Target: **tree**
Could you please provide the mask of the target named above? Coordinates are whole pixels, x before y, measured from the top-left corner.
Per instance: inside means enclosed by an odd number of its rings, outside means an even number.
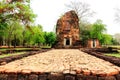
[[[7,26],[7,23],[6,22],[2,22],[2,15],[0,13],[0,46],[2,46],[4,41],[3,38],[4,37],[6,33],[4,31]]]
[[[24,29],[22,25],[17,21],[14,21],[14,25],[13,26],[14,28],[12,36],[12,40],[13,42],[12,43],[15,49],[16,45],[20,45],[22,43],[22,39],[23,39],[22,33]],[[19,36],[18,37],[18,35],[19,35]]]
[[[44,39],[43,31],[42,30],[42,26],[39,25],[34,27],[33,28],[34,33],[32,38],[33,40],[33,44],[36,45],[34,44],[39,45],[43,43],[44,43],[45,40]]]
[[[26,46],[26,45],[29,46],[31,42],[32,34],[32,32],[30,30],[26,29],[23,33],[23,45]]]
[[[106,29],[106,25],[104,24],[103,24],[102,20],[97,20],[95,23],[91,24],[87,22],[82,22],[80,25],[80,37],[82,41],[82,45],[86,45],[88,39],[92,39],[97,38],[103,46],[104,45],[116,44],[116,40],[114,39],[113,38],[111,35],[107,34],[105,34]]]
[[[97,38],[100,42],[103,36],[103,34],[106,30],[106,26],[105,28],[106,25],[102,23],[102,20],[97,20],[92,26],[91,34],[91,38]]]
[[[93,16],[93,14],[96,12],[94,12],[90,9],[90,5],[89,4],[78,1],[71,1],[71,3],[66,5],[67,9],[70,10],[74,10],[78,16],[79,20],[80,32],[80,37],[82,41],[82,44],[85,45],[87,40],[91,37],[90,36],[91,25],[87,20],[87,18]]]
[[[112,44],[115,45],[119,45],[119,44],[115,38],[112,38]]]
[[[5,30],[9,28],[11,31],[14,31],[12,27],[14,26],[17,28],[17,26],[15,26],[16,24],[14,23],[15,21],[19,22],[18,24],[26,27],[31,31],[32,31],[29,26],[30,26],[31,23],[34,22],[36,16],[33,12],[30,7],[30,0],[3,0],[1,1],[0,2],[0,30],[1,36],[0,39],[3,40],[4,35],[3,36],[2,33],[3,35],[4,33],[4,29]],[[14,32],[12,32],[10,32],[9,37],[11,37],[10,33],[11,34]],[[10,39],[8,42],[8,45],[10,45]],[[14,36],[15,38],[15,35]]]
[[[90,36],[90,34],[92,26],[93,25],[87,22],[83,22],[83,20],[80,25],[80,38],[82,41],[82,45],[86,45],[87,40],[90,39],[91,34]]]
[[[32,9],[31,11],[29,0],[16,0],[18,1],[14,0],[8,0],[7,2],[3,1],[0,3],[1,4],[0,7],[0,13],[3,14],[3,19],[2,17],[3,21],[11,20],[9,19],[14,18],[16,21],[17,19],[21,21],[19,22],[21,22],[25,25],[26,23],[26,26],[30,24],[32,22],[33,22],[36,16],[35,13],[34,15]]]
[[[42,27],[43,26],[37,25],[37,26],[33,26],[29,27],[32,29],[32,33],[30,30],[26,30],[24,34],[25,34],[24,37],[25,42],[27,45],[28,46],[32,45],[35,46],[33,45],[40,46],[40,44],[44,43],[45,39],[44,38]]]
[[[111,35],[107,34],[102,34],[101,44],[104,45],[112,45],[113,43],[113,37]]]
[[[54,44],[56,40],[56,36],[55,33],[51,32],[44,32],[45,44],[52,45]]]
[[[70,10],[74,10],[78,16],[81,23],[81,19],[82,20],[87,17],[91,17],[95,12],[94,12],[90,9],[90,5],[86,3],[83,3],[79,1],[78,2],[76,1],[71,1],[71,3],[66,5],[66,7]]]
[[[115,33],[117,34],[113,35],[113,37],[118,43],[119,45],[120,43],[120,33]]]
[[[22,37],[23,28],[22,27],[18,21],[14,21],[14,23],[11,19],[11,22],[10,20],[8,24],[10,25],[8,26],[4,29],[4,34],[5,32],[4,39],[5,37],[7,39],[7,43],[10,48],[11,42],[13,39],[14,41],[14,43],[13,44],[15,48],[16,46],[17,41],[15,40],[19,39],[19,41]],[[19,35],[19,36],[18,37],[18,35]]]

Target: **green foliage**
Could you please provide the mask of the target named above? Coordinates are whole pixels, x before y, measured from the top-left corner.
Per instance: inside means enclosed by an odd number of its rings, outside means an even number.
[[[115,39],[112,38],[114,37],[108,34],[105,34],[106,29],[106,25],[102,23],[102,21],[101,20],[97,20],[94,24],[91,24],[87,22],[81,22],[80,27],[80,33],[81,31],[80,36],[84,46],[85,44],[86,46],[86,43],[88,39],[97,38],[100,42],[102,45],[107,45],[116,44],[116,43]]]
[[[27,44],[28,45],[39,45],[43,43],[44,43],[45,40],[44,39],[42,28],[43,27],[39,25],[37,26],[33,26],[29,28],[31,28],[33,32],[31,32],[31,31],[27,29],[24,34],[25,34],[24,37],[25,41]]]
[[[4,1],[0,2],[1,6],[0,4],[0,15],[1,19],[0,20],[0,24],[3,25],[4,23],[4,22],[8,24],[9,26],[8,22],[11,21],[19,20],[19,23],[24,24],[24,26],[30,25],[31,22],[34,22],[36,16],[37,15],[33,14],[33,12],[30,7],[29,4],[29,0],[11,0],[13,1],[9,2]]]
[[[13,0],[9,1],[5,0],[2,0],[0,3],[0,35],[1,35],[0,37],[1,41],[4,37],[5,39],[3,40],[7,40],[7,44],[10,45],[12,40],[14,42],[14,46],[16,44],[16,40],[22,42],[20,43],[24,42],[22,40],[23,36],[24,38],[23,34],[24,26],[30,30],[31,30],[29,26],[30,25],[34,22],[36,16],[33,12],[30,7],[30,0]]]
[[[38,43],[36,44],[43,43],[44,43],[45,40],[44,39],[43,32],[41,28],[41,26],[35,26],[35,28],[34,26],[32,30],[34,31],[33,37],[32,35],[33,43],[34,44],[35,44]]]
[[[39,46],[43,44],[47,45],[51,45],[55,43],[56,37],[55,33],[51,32],[43,32],[42,30],[42,26],[38,25],[36,26],[32,26],[31,28],[33,32],[33,34],[31,31],[27,30],[26,29],[24,38],[27,45],[38,45]]]
[[[24,38],[23,36],[24,43],[26,43],[26,45],[30,45],[32,33],[27,29],[23,32],[23,34]]]
[[[53,45],[54,44],[56,40],[56,36],[55,33],[51,32],[44,32],[45,44]]]
[[[90,40],[90,34],[92,25],[87,22],[81,22],[80,25],[80,37],[82,41],[82,45],[86,45],[86,42],[89,38]]]
[[[113,35],[114,39],[117,43],[118,44],[120,44],[120,33],[115,33],[117,34]]]
[[[104,45],[109,45],[113,44],[112,39],[113,41],[113,37],[111,35],[107,34],[102,34],[101,44],[102,43]]]
[[[112,38],[112,44],[115,45],[119,45],[119,43],[116,39]]]
[[[106,26],[105,28],[106,25],[102,23],[102,21],[101,20],[97,20],[92,26],[91,34],[91,38],[96,38],[100,40],[102,39],[102,36],[105,31],[106,31]]]

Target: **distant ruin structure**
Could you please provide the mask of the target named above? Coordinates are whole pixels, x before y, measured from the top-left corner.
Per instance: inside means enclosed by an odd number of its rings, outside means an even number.
[[[100,48],[101,47],[100,44],[99,40],[95,38],[93,39],[89,39],[87,42],[87,47],[90,48]]]
[[[67,48],[80,47],[80,32],[79,23],[79,19],[76,13],[74,12],[76,11],[68,11],[70,12],[66,12],[60,19],[58,19],[56,27],[57,42],[55,46],[55,47],[60,48]]]

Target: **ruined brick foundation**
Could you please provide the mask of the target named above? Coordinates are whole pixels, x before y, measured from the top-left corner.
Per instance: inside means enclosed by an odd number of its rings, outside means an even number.
[[[98,75],[84,75],[80,74],[68,73],[67,74],[61,73],[38,73],[40,74],[36,73],[0,73],[0,80],[120,80],[120,74],[111,76],[104,76],[100,75],[102,76]]]

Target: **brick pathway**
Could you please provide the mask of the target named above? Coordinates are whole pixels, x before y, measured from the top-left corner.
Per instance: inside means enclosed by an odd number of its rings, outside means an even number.
[[[23,59],[18,60],[14,61],[2,66],[0,66],[0,72],[2,73],[6,72],[7,73],[11,72],[16,73],[21,73],[19,72],[25,73],[29,73],[33,72],[38,73],[47,72],[64,73],[76,74],[93,75],[106,76],[110,76],[114,75],[119,74],[120,70],[120,68],[108,62],[103,60],[90,55],[79,50],[75,49],[55,49],[50,51],[38,54],[23,58]]]

